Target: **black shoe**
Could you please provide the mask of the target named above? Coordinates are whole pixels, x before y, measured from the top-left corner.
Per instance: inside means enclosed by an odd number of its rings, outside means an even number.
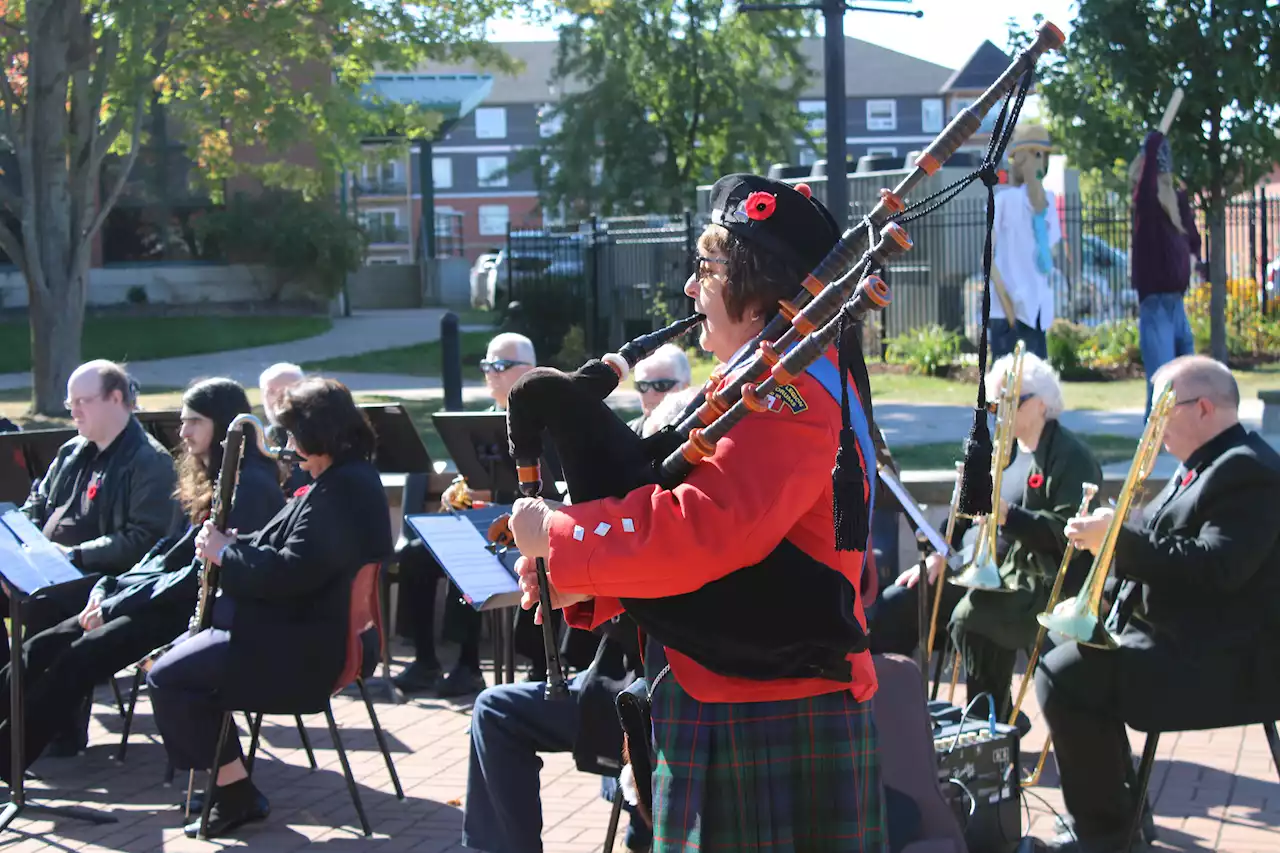
[[[1019,711],[1014,723],[1015,727],[1019,733],[1020,738],[1025,738],[1031,730],[1032,724],[1029,718],[1025,712]]]
[[[216,788],[209,818],[207,838],[221,837],[248,823],[265,819],[270,814],[270,807],[267,799],[247,778],[231,785]],[[200,812],[195,810],[195,796],[193,796],[193,808],[192,821],[184,827],[184,834],[190,838],[198,837],[201,823]]]
[[[479,669],[461,665],[457,666],[439,680],[436,693],[439,698],[451,698],[475,694],[485,689],[487,685]]]
[[[392,679],[394,685],[401,691],[406,694],[425,692],[432,690],[438,685],[441,677],[441,668],[437,665],[427,665],[415,661],[397,676]]]

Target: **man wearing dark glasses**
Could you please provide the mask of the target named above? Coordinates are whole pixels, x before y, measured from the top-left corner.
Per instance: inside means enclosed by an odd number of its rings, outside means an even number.
[[[643,434],[644,423],[667,395],[688,387],[691,380],[691,368],[685,353],[678,347],[672,344],[665,344],[647,358],[637,363],[634,369],[634,384],[640,395],[642,415],[630,424],[637,433]]]
[[[494,337],[488,345],[485,358],[481,360],[480,367],[485,379],[486,386],[495,403],[495,410],[505,410],[511,388],[516,381],[536,365],[536,355],[532,341],[523,335],[512,333],[503,333]]]

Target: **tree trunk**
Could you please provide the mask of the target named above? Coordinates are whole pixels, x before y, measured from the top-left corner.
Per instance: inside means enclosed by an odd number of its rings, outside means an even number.
[[[1210,193],[1208,216],[1210,256],[1209,261],[1211,289],[1210,300],[1210,356],[1226,365],[1228,358],[1226,320],[1227,286],[1225,199],[1223,193]]]
[[[81,360],[81,340],[88,273],[87,268],[67,272],[65,263],[46,270],[45,283],[48,297],[41,288],[31,287],[30,321],[33,389],[33,412],[44,416],[66,416],[64,404],[67,381]]]

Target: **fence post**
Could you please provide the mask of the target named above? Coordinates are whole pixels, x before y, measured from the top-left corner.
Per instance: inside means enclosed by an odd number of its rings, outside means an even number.
[[[1261,243],[1261,252],[1260,263],[1262,271],[1262,278],[1260,282],[1261,300],[1261,307],[1264,317],[1268,311],[1267,270],[1270,260],[1268,256],[1268,210],[1269,200],[1265,189],[1261,189],[1260,216],[1259,220]]]
[[[601,303],[599,258],[600,248],[600,225],[598,216],[594,213],[589,217],[590,235],[586,258],[588,269],[584,270],[588,278],[587,284],[586,315],[584,319],[584,334],[586,351],[591,354],[602,350],[603,345],[600,339],[600,331],[601,321],[599,308]]]
[[[449,411],[459,411],[463,410],[462,385],[462,372],[459,319],[455,313],[451,311],[445,313],[441,320],[441,367],[444,396],[444,410]]]

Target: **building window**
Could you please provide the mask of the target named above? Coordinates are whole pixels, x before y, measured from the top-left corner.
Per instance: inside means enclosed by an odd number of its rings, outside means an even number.
[[[562,127],[562,116],[556,112],[553,104],[544,104],[539,108],[538,115],[539,134],[543,138],[549,138],[559,133]]]
[[[403,243],[406,238],[399,224],[399,211],[391,208],[381,210],[366,210],[361,213],[364,226],[371,244]]]
[[[502,139],[507,137],[507,119],[505,107],[481,107],[474,111],[476,134],[477,139]]]
[[[478,231],[481,236],[506,236],[509,222],[509,207],[505,205],[479,205],[478,210]]]
[[[921,103],[921,112],[922,132],[929,133],[939,133],[943,128],[943,105],[941,99],[924,99]]]
[[[896,100],[867,100],[866,105],[866,122],[868,130],[881,131],[891,131],[896,130]]]
[[[885,156],[896,157],[898,153],[896,147],[890,146],[883,146],[879,147],[868,147],[865,156]]]
[[[432,180],[433,186],[437,189],[447,189],[453,187],[452,160],[450,157],[432,157]]]
[[[543,154],[540,159],[542,171],[542,177],[545,182],[554,181],[558,175],[559,171],[559,164],[551,156]]]
[[[508,186],[507,170],[508,166],[508,158],[504,156],[481,156],[476,158],[477,178],[480,187],[504,187]]]
[[[802,100],[798,102],[798,110],[806,119],[806,127],[811,134],[820,134],[825,133],[825,113],[826,105],[824,101],[818,100]]]

